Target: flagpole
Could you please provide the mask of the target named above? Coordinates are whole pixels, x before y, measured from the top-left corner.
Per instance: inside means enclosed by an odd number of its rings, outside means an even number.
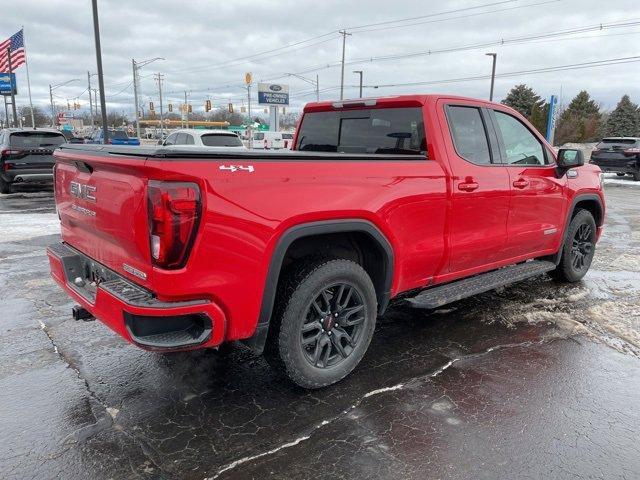
[[[29,99],[31,118],[32,126],[34,129],[36,128],[33,108],[31,91],[30,86],[30,82],[28,62],[28,57],[27,53],[26,42],[24,32],[24,28],[22,25],[21,30],[22,28],[23,45],[25,53],[25,62],[27,82]]]

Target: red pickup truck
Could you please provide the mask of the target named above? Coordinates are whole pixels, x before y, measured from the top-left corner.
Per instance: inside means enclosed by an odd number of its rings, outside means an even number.
[[[344,378],[360,362],[373,335],[376,319],[393,299],[404,299],[421,308],[432,308],[545,272],[565,281],[577,281],[587,273],[603,226],[605,204],[599,167],[585,163],[579,150],[560,150],[557,155],[531,125],[516,112],[500,104],[444,95],[412,95],[349,101],[312,103],[306,106],[294,139],[295,151],[212,151],[205,148],[64,145],[55,152],[55,196],[64,241],[47,248],[53,277],[79,305],[74,308],[74,318],[98,318],[126,340],[148,350],[167,351],[214,347],[239,339],[283,370],[295,383],[308,388],[323,387]]]

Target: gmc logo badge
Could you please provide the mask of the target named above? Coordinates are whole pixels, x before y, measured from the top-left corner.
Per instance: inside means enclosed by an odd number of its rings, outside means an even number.
[[[72,180],[69,185],[70,189],[70,194],[74,197],[87,200],[87,201],[96,202],[95,192],[97,187],[79,183]]]

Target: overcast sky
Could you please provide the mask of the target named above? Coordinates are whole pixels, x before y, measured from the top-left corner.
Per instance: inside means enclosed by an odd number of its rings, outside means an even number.
[[[640,57],[640,0],[464,0],[433,2],[421,0],[362,0],[349,2],[337,0],[185,1],[98,1],[104,71],[108,106],[133,112],[132,59],[166,58],[141,69],[142,101],[159,100],[152,73],[164,73],[165,101],[180,102],[186,89],[196,110],[202,110],[206,97],[217,107],[231,100],[237,105],[245,98],[244,73],[251,70],[255,82],[262,79],[290,84],[292,109],[315,99],[314,86],[283,74],[303,72],[309,79],[319,75],[321,99],[339,99],[341,45],[343,39],[336,31],[344,28],[354,33],[346,39],[345,97],[358,97],[356,70],[364,70],[364,96],[440,92],[487,98],[489,89],[489,79],[423,85],[396,85],[406,83],[427,82],[490,75],[491,61],[486,52],[498,53],[497,74],[501,74],[630,57]],[[90,1],[22,0],[5,4],[0,15],[0,36],[4,39],[24,26],[34,104],[49,107],[48,85],[76,78],[81,80],[55,90],[58,105],[80,94],[80,102],[87,106],[87,71],[96,72],[95,50]],[[495,98],[500,100],[515,83],[527,83],[543,96],[562,94],[565,104],[581,89],[586,89],[605,108],[612,108],[625,92],[640,103],[640,62],[584,69],[521,74],[496,79]],[[508,42],[512,39],[590,27],[600,24],[631,23],[635,25],[577,33],[515,44]],[[503,40],[506,44],[405,58],[371,61],[366,58],[440,50]],[[18,69],[19,104],[28,103],[24,66]],[[395,85],[373,89],[373,85]]]

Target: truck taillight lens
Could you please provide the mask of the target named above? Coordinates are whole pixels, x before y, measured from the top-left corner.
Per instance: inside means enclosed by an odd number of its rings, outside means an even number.
[[[196,183],[178,182],[149,181],[147,189],[151,255],[154,263],[160,267],[168,269],[175,269],[183,267],[186,262],[196,234],[201,215],[200,189]]]
[[[624,150],[625,157],[626,156],[631,156],[635,155],[640,154],[640,148],[636,147],[632,147],[634,148],[629,148]]]

